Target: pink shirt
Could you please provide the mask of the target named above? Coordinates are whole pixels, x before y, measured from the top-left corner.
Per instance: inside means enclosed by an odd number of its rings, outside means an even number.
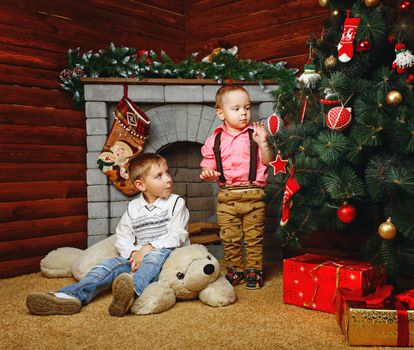
[[[249,184],[250,152],[250,145],[249,136],[247,130],[252,128],[251,126],[247,127],[241,131],[237,135],[233,135],[227,132],[224,124],[215,129],[213,135],[207,138],[205,144],[200,150],[204,158],[200,164],[202,168],[207,168],[217,170],[213,149],[214,145],[215,135],[222,130],[221,139],[221,155],[224,175],[226,179],[225,185],[229,186],[233,186]],[[267,185],[267,166],[262,163],[262,154],[260,148],[258,148],[257,171],[256,179],[253,183],[261,188]],[[217,180],[218,185],[223,185],[218,179]]]

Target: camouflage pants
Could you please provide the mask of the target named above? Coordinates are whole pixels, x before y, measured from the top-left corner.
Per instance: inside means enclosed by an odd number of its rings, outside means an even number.
[[[220,229],[220,237],[223,243],[225,264],[227,268],[232,267],[239,271],[243,271],[246,268],[262,269],[262,261],[263,257],[262,246],[266,206],[263,200],[264,192],[262,188],[247,188],[242,190],[229,188],[220,190],[218,195],[217,216]],[[245,262],[243,258],[243,241],[245,250]]]

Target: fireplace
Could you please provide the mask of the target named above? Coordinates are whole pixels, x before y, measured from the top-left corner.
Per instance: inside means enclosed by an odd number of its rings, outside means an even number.
[[[112,79],[99,78],[95,79],[84,79],[86,108],[87,146],[87,184],[88,206],[88,247],[114,233],[117,224],[131,198],[125,196],[115,188],[97,166],[96,159],[104,144],[113,121],[112,115],[117,103],[123,97],[123,84],[128,83],[128,96],[142,108],[151,120],[149,140],[148,138],[144,152],[156,152],[162,154],[168,161],[174,184],[174,192],[185,197],[190,212],[191,222],[203,221],[215,222],[216,195],[218,188],[216,184],[204,183],[199,179],[201,155],[200,149],[205,140],[220,123],[215,115],[214,102],[216,92],[221,85],[213,81],[149,79],[144,83],[131,79]],[[273,96],[268,91],[276,86],[267,85],[263,88],[256,84],[243,85],[249,92],[252,104],[252,116],[263,120],[273,112]],[[273,236],[274,229],[270,223],[266,230],[270,232],[265,235],[264,247],[268,249],[275,247]]]

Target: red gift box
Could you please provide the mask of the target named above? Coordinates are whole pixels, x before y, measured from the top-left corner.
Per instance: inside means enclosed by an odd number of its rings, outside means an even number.
[[[393,287],[390,285],[385,285],[377,288],[375,292],[367,296],[361,297],[351,297],[343,295],[342,290],[338,288],[336,301],[337,305],[336,313],[339,324],[347,340],[350,345],[371,345],[394,346],[414,346],[414,289],[409,290],[400,294],[392,295]]]
[[[336,291],[339,287],[345,295],[356,297],[367,295],[373,291],[377,286],[386,282],[385,273],[384,269],[375,267],[371,263],[360,261],[339,259],[327,256],[312,254],[305,254],[292,258],[284,259],[283,278],[283,297],[284,303],[291,304],[330,313],[335,313],[335,301]]]

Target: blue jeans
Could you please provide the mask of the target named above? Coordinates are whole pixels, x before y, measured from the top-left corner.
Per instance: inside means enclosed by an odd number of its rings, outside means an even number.
[[[110,288],[115,278],[122,273],[131,273],[131,268],[127,258],[119,257],[106,259],[96,266],[81,280],[77,283],[64,287],[58,291],[74,297],[80,300],[83,305],[87,304],[96,296],[102,292]],[[137,296],[141,295],[144,289],[151,283],[157,281],[162,267],[165,261],[173,250],[164,248],[162,249],[155,249],[148,252],[144,257],[141,266],[133,275],[135,292]]]

